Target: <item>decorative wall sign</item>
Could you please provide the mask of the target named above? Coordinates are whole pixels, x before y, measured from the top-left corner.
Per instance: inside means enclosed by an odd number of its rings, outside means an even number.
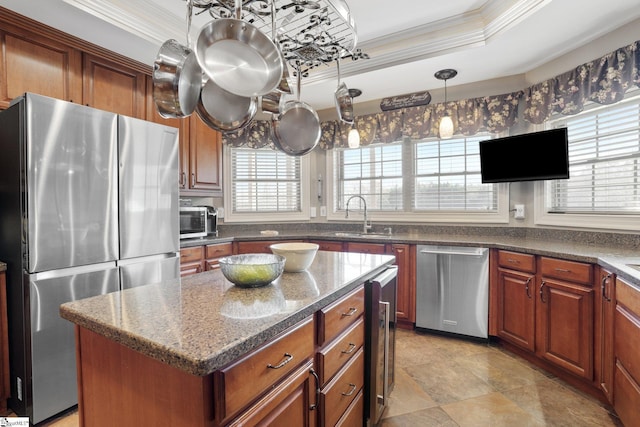
[[[401,108],[412,107],[429,104],[431,100],[431,94],[427,91],[422,91],[393,97],[383,98],[380,104],[381,111],[387,111]]]

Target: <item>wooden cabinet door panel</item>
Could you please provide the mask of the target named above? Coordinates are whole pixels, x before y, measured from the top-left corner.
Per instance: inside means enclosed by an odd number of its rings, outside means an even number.
[[[132,117],[146,119],[145,111],[146,107],[145,102],[146,82],[145,77],[142,73],[129,69],[116,63],[89,55],[85,55],[83,77],[83,103],[92,107]]]
[[[543,358],[579,376],[592,380],[593,374],[593,290],[585,287],[543,278],[538,293],[538,299],[537,303],[539,324],[538,343],[538,350]]]
[[[397,285],[396,310],[397,320],[415,324],[415,303],[416,299],[415,294],[415,274],[411,274],[415,271],[415,246],[404,244],[392,244],[391,247],[392,254],[396,257],[395,263],[398,267]]]
[[[364,384],[364,350],[360,349],[357,353],[329,383],[320,393],[321,421],[321,425],[326,426],[334,426],[346,411],[350,405],[358,395]]]
[[[310,373],[313,366],[313,362],[309,361],[294,372],[280,384],[241,415],[230,423],[230,427],[276,426],[315,427],[315,412],[311,411],[311,406],[316,403],[314,385]]]
[[[498,280],[497,284],[498,300],[498,336],[514,344],[531,351],[535,351],[535,301],[534,296],[535,276],[527,273],[522,273],[509,270],[498,269]]]
[[[0,110],[8,107],[10,101],[26,92],[30,92],[72,102],[82,102],[82,60],[80,51],[64,45],[30,33],[18,34],[11,34],[0,31],[1,42],[0,51]]]
[[[222,140],[221,133],[210,128],[196,115],[191,115],[190,120],[189,163],[189,183],[188,187],[193,190],[206,190],[219,193],[222,193]]]

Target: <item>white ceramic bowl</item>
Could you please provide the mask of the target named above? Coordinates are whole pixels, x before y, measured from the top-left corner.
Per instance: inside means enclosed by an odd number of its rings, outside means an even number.
[[[270,247],[274,254],[283,256],[285,260],[284,272],[300,272],[306,270],[312,263],[319,247],[319,244],[300,242],[287,242],[283,243],[272,244]]]

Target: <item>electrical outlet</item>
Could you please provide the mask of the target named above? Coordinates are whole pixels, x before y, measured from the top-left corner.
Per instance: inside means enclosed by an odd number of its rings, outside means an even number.
[[[224,217],[224,209],[223,207],[219,207],[218,209],[217,207],[217,217],[221,219],[225,218]]]
[[[517,204],[513,207],[515,207],[514,218],[517,219],[524,219],[525,217],[525,205],[523,204]]]
[[[310,216],[311,218],[315,218],[316,216],[316,207],[310,207]]]
[[[327,216],[326,207],[327,206],[321,206],[320,209],[320,215],[321,217],[325,217]]]

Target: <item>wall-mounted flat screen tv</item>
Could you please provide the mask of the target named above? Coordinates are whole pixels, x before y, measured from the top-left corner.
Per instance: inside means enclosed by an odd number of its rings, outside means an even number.
[[[481,141],[479,147],[482,183],[490,183],[560,179],[569,179],[568,142],[566,127],[555,129]]]

